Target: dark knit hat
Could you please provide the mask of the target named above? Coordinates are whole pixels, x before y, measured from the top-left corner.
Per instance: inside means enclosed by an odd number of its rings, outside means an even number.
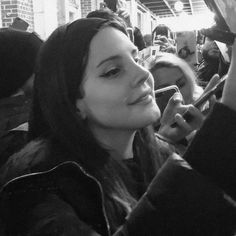
[[[36,57],[40,47],[43,41],[34,33],[32,33],[10,29],[0,30],[0,99],[11,95],[15,93],[19,89],[20,89],[33,73],[35,64]]]

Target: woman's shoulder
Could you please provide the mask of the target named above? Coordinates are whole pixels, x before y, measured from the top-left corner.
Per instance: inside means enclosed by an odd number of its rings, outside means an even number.
[[[0,220],[3,219],[4,227],[11,231],[15,228],[20,217],[23,223],[21,224],[30,225],[32,232],[36,232],[40,235],[50,234],[54,235],[56,229],[63,233],[59,234],[68,235],[70,230],[79,231],[74,235],[98,235],[85,222],[90,222],[89,225],[93,225],[100,232],[108,231],[106,217],[103,211],[103,192],[100,183],[92,176],[87,173],[78,163],[71,161],[64,161],[51,169],[39,172],[34,172],[30,174],[22,175],[7,182],[0,191]],[[18,228],[15,232],[21,232],[22,228]],[[91,215],[91,211],[97,213]],[[84,218],[87,220],[83,222]],[[77,215],[78,212],[82,213]]]
[[[47,156],[48,150],[48,141],[43,139],[39,139],[41,140],[35,140],[30,142],[23,148],[18,152],[14,154],[10,157],[6,163],[6,164],[1,167],[0,178],[0,184],[2,185],[12,179],[22,175],[28,174],[34,171],[39,165],[42,166]]]

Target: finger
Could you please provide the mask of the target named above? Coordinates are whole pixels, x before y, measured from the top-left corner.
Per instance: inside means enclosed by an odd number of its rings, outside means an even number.
[[[213,107],[216,102],[216,96],[214,95],[212,95],[207,103],[202,107],[201,111],[203,115],[207,115],[213,108]]]
[[[169,42],[166,36],[160,36],[160,38],[159,39],[164,42],[167,43]]]
[[[160,45],[164,45],[166,44],[162,41],[158,39],[159,40],[155,40],[155,44],[156,43]]]
[[[120,8],[115,12],[118,14],[120,14],[126,10],[124,8]]]
[[[215,95],[212,95],[209,100],[209,105],[210,109],[213,107],[216,102],[216,100],[217,100]]]
[[[211,79],[204,90],[204,93],[202,94],[204,94],[214,87],[218,82],[219,84],[220,78],[218,74],[215,74]]]
[[[192,115],[191,116],[192,118],[188,121],[187,122],[191,127],[192,129],[196,129],[200,128],[200,127],[202,124],[204,120],[204,117],[200,110],[193,106],[194,105],[189,105],[188,112],[188,113]]]
[[[177,113],[175,116],[175,121],[177,124],[178,129],[182,129],[180,130],[186,134],[186,135],[190,133],[193,129],[191,127],[183,117],[181,114]]]
[[[127,18],[129,15],[129,13],[125,10],[127,9],[121,8],[117,11],[117,13],[118,15],[123,18]]]
[[[129,13],[127,12],[123,12],[121,15],[121,17],[125,18],[125,19],[129,17]]]
[[[174,117],[175,114],[178,107],[183,103],[183,99],[181,94],[178,92],[174,94],[170,99],[162,115],[162,121],[166,123],[173,121]]]
[[[170,99],[168,103],[169,104],[171,105],[169,106],[176,106],[178,104],[182,104],[183,102],[183,98],[180,92],[178,92],[174,93],[174,94]]]
[[[176,92],[169,100],[167,104],[166,109],[163,111],[169,111],[173,112],[173,110],[180,106],[180,104],[184,103],[183,102],[183,98],[180,92]]]

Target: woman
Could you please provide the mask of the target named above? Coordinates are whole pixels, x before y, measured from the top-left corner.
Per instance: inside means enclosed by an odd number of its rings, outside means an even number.
[[[158,163],[158,144],[146,127],[156,120],[161,115],[154,99],[154,85],[152,75],[137,63],[138,59],[137,49],[129,39],[124,28],[117,22],[95,18],[78,20],[68,25],[59,28],[51,35],[42,48],[39,59],[39,66],[35,82],[35,96],[30,131],[32,141],[22,151],[11,158],[1,173],[2,183],[9,180],[0,193],[0,204],[1,228],[5,235],[175,235],[220,235],[230,235],[233,229],[235,217],[235,208],[229,199],[225,199],[223,192],[214,185],[219,184],[233,199],[235,195],[230,190],[228,181],[227,186],[213,175],[218,171],[205,174],[207,165],[211,161],[210,152],[205,146],[205,152],[197,157],[190,150],[186,158],[195,166],[199,173],[194,170],[182,159],[176,155],[172,155],[156,175]],[[220,109],[225,109],[225,113],[236,115],[233,111],[219,105]],[[208,122],[205,129],[210,137],[212,127]],[[215,182],[214,184],[200,175],[201,171]],[[215,157],[220,163],[225,161],[221,155]],[[204,155],[204,168],[200,165]],[[197,146],[200,140],[196,139]],[[234,163],[229,169],[235,167]]]
[[[154,78],[155,82],[155,89],[156,89],[171,85],[177,85],[183,97],[185,104],[191,104],[202,94],[203,90],[200,86],[197,85],[197,80],[195,75],[193,71],[189,65],[185,61],[173,54],[165,53],[160,53],[151,65],[150,70]]]
[[[150,66],[150,70],[154,78],[155,84],[155,90],[168,86],[172,85],[176,85],[179,89],[182,96],[182,102],[185,104],[191,104],[198,98],[202,95],[203,91],[201,87],[197,85],[196,77],[193,71],[186,61],[173,54],[167,53],[159,53],[157,57],[152,61]],[[176,150],[180,155],[185,151],[186,147],[192,139],[195,133],[194,129],[190,129],[187,127],[182,127],[182,131],[178,133],[173,133],[171,128],[170,130],[167,124],[170,122],[173,123],[173,120],[176,113],[182,113],[181,109],[175,107],[169,112],[164,112],[160,123],[155,123],[155,130],[158,130],[159,137],[165,140],[169,143],[174,144]],[[194,128],[199,129],[203,121],[203,117]]]

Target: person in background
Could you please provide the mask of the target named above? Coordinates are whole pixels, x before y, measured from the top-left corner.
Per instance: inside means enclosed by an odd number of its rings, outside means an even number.
[[[134,29],[134,45],[136,45],[139,51],[144,50],[142,49],[146,48],[145,42],[143,37],[142,33],[139,28],[135,26]]]
[[[162,52],[166,52],[176,54],[176,50],[174,36],[170,29],[170,28],[163,24],[160,24],[156,26],[152,33],[152,39],[153,45],[159,45],[160,47],[160,51]]]
[[[123,18],[122,18],[115,13],[110,9],[108,7],[104,7],[104,8],[98,10],[92,11],[87,14],[86,18],[101,18],[105,19],[112,20],[114,19],[118,21],[126,28],[127,26]]]
[[[27,31],[28,27],[29,27],[29,23],[27,22],[23,19],[19,17],[15,17],[12,23],[9,27],[11,29],[13,29],[23,31]]]
[[[224,60],[220,51],[215,41],[207,37],[205,37],[205,41],[203,46],[202,47],[202,60],[198,66],[197,73],[198,79],[200,84],[204,87],[208,84],[213,75],[218,74],[219,74],[220,77],[224,76],[227,72],[229,67],[229,63],[224,61]]]
[[[180,58],[176,55],[168,53],[159,53],[150,64],[150,72],[152,73],[155,82],[154,85],[155,90],[172,85],[176,85],[179,89],[182,96],[183,97],[179,99],[185,104],[193,104],[195,100],[199,98],[203,94],[203,90],[197,83],[197,79],[195,73],[186,61]],[[153,123],[158,136],[169,143],[173,143],[176,148],[176,152],[180,154],[184,153],[188,145],[194,136],[196,130],[200,128],[203,121],[203,117],[199,117],[199,121],[192,129],[183,126],[181,132],[176,133],[167,125],[173,123],[174,117],[176,113],[181,113],[181,109],[173,106],[169,109],[167,104],[167,111],[163,112],[161,121],[157,123]]]
[[[42,41],[36,34],[12,29],[5,29],[0,32],[0,58],[1,56],[0,65],[0,157],[0,166],[4,163],[9,156],[20,148],[26,141],[26,133],[28,125],[27,125],[32,97],[34,74],[34,68],[37,54],[42,44]]]
[[[134,28],[132,23],[131,20],[129,12],[127,10],[127,4],[126,0],[104,0],[106,6],[119,16],[125,21],[127,27],[126,28],[130,38],[133,43],[134,41]]]
[[[171,154],[165,164],[158,170],[157,165],[160,149],[149,128],[161,115],[154,96],[154,81],[151,73],[139,65],[138,50],[130,40],[124,27],[119,22],[96,18],[85,18],[57,28],[40,49],[38,69],[36,75],[32,119],[30,123],[30,136],[32,141],[18,153],[11,157],[0,173],[2,181],[8,181],[0,192],[0,214],[1,230],[7,235],[69,235],[73,236],[110,235],[116,236],[147,235],[230,235],[235,231],[236,209],[234,201],[236,197],[235,188],[235,133],[229,131],[236,126],[236,101],[235,97],[236,83],[234,75],[230,73],[228,79],[230,91],[226,90],[222,104],[218,104],[206,123],[184,156],[184,160],[176,154]],[[176,115],[176,122],[185,122],[181,115]],[[202,136],[207,137],[208,143],[202,141]],[[221,136],[225,131],[227,136]],[[191,109],[197,109],[190,105]]]
[[[155,81],[155,90],[161,88],[172,85],[176,85],[179,89],[183,97],[184,104],[191,104],[202,95],[203,89],[198,84],[197,78],[194,72],[191,68],[186,61],[173,54],[167,53],[159,53],[157,57],[151,62],[150,69]]]
[[[173,34],[170,29],[170,28],[163,24],[160,24],[156,26],[152,33],[152,36],[153,40],[156,40],[158,36],[165,36],[167,38],[172,38],[173,40]]]
[[[148,47],[153,45],[152,39],[152,35],[150,34],[145,34],[143,37],[145,43],[145,47]]]

